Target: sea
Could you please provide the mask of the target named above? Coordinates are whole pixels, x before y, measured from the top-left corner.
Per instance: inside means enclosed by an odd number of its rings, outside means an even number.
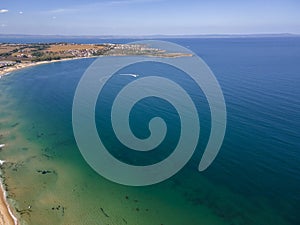
[[[300,37],[262,37],[258,38],[195,38],[163,39],[190,49],[205,61],[217,79],[224,95],[227,113],[227,121],[225,137],[218,155],[211,165],[203,172],[198,172],[198,165],[209,138],[211,121],[210,110],[204,93],[198,90],[193,82],[188,82],[182,70],[146,63],[124,69],[124,73],[129,73],[134,69],[140,77],[122,76],[114,76],[107,90],[105,102],[97,101],[95,119],[99,133],[107,147],[113,148],[112,154],[121,161],[137,165],[147,165],[160,161],[169,156],[176,145],[180,134],[180,118],[174,107],[164,100],[157,98],[147,98],[132,109],[130,124],[134,133],[140,138],[145,138],[150,135],[147,127],[150,119],[158,116],[165,120],[168,130],[161,147],[150,153],[146,157],[131,150],[125,151],[111,129],[109,114],[112,101],[118,91],[125,85],[148,74],[154,68],[157,75],[161,72],[165,77],[176,80],[177,84],[183,84],[196,103],[201,123],[200,141],[191,159],[177,174],[166,180],[157,184],[139,187],[122,185],[108,180],[94,171],[84,159],[80,152],[75,139],[72,124],[72,104],[77,85],[88,67],[97,59],[91,58],[43,64],[14,72],[0,79],[0,144],[7,144],[0,152],[0,160],[6,160],[1,166],[1,177],[8,195],[8,200],[21,224],[38,225],[68,224],[131,225],[252,225],[300,225]],[[127,43],[135,40],[127,39],[34,39],[30,38],[6,39],[2,37],[0,42],[17,42],[21,43],[70,41],[76,43]]]

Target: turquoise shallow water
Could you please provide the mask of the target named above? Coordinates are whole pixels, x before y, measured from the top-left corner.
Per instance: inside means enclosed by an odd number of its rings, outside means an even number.
[[[292,38],[248,39],[184,39],[172,40],[191,49],[204,59],[213,71],[223,90],[227,106],[228,116],[227,132],[219,155],[209,169],[201,173],[197,172],[197,165],[207,141],[210,121],[209,112],[205,98],[179,71],[146,64],[135,66],[142,77],[151,69],[178,80],[189,88],[193,97],[200,102],[197,106],[200,112],[201,128],[201,141],[190,163],[179,173],[165,182],[147,187],[128,187],[119,185],[106,180],[93,171],[82,158],[76,145],[72,129],[71,119],[72,100],[78,81],[87,67],[92,63],[94,59],[86,59],[48,64],[22,70],[0,80],[0,126],[1,142],[7,143],[7,147],[0,152],[0,158],[7,161],[2,170],[10,197],[15,200],[17,214],[26,224],[196,224],[298,224],[300,219],[297,213],[300,209],[300,157],[299,153],[300,107],[299,75],[300,39]],[[178,135],[178,116],[172,107],[164,102],[156,99],[149,99],[136,106],[133,112],[133,131],[147,137],[146,121],[154,115],[165,117],[171,129],[164,146],[175,146]],[[107,126],[107,133],[101,133],[106,144],[115,150],[114,154],[122,160],[137,164],[157,161],[169,154],[165,147],[157,149],[160,153],[146,156],[131,153],[119,154],[120,146]],[[106,126],[106,107],[115,91],[124,83],[130,82],[130,77],[112,80],[104,102],[98,102],[96,118],[97,126]],[[157,106],[149,111],[149,104]]]

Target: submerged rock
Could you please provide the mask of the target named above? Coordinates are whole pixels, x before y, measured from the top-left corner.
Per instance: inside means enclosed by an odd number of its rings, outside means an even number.
[[[37,170],[37,172],[43,174],[43,175],[46,174],[51,173],[54,171],[46,170]]]
[[[11,127],[15,127],[19,125],[19,122],[17,122],[12,125],[11,126]]]
[[[105,212],[103,208],[101,207],[100,209],[102,213],[103,213],[105,217],[109,217],[109,215]]]

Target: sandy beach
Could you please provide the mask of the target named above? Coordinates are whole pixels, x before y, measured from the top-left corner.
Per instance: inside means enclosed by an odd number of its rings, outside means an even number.
[[[37,65],[44,63],[47,63],[45,62],[38,62],[34,63],[28,62],[29,63],[25,62],[27,63],[19,63],[13,66],[9,66],[1,69],[0,72],[0,76],[3,76],[8,74],[14,71],[18,70],[32,66]]]
[[[0,192],[0,225],[15,225],[19,224],[16,217],[13,214],[7,201],[6,200],[6,194],[3,187],[2,183],[1,181],[0,187],[1,185]]]
[[[0,79],[3,76],[7,75],[15,71],[26,68],[43,64],[58,62],[62,61],[73,60],[85,58],[88,58],[86,57],[78,57],[74,58],[66,58],[58,60],[45,61],[35,62],[24,62],[16,64],[17,65],[10,66],[0,69]],[[91,58],[90,56],[89,58]]]

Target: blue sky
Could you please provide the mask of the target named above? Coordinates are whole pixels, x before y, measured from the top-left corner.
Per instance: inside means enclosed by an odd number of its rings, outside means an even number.
[[[110,0],[59,0],[0,0],[0,34],[50,34],[73,35],[141,35],[164,34],[238,34],[261,33],[293,33],[300,34],[300,0]]]

